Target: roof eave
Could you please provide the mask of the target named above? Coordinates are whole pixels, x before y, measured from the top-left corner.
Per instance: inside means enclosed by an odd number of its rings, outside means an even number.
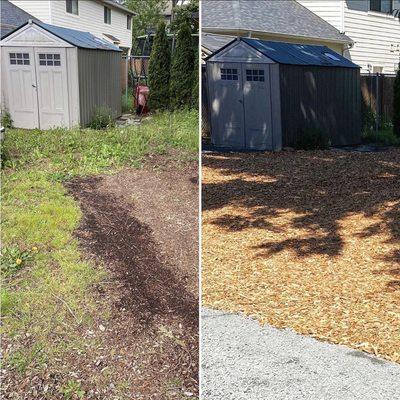
[[[131,15],[137,15],[137,13],[131,10],[126,7],[119,4],[111,1],[109,0],[102,0],[100,1],[104,4],[106,4],[109,6],[120,10]]]

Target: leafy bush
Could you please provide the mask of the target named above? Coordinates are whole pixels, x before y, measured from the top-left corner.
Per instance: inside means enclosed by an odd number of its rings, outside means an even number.
[[[161,22],[158,26],[157,32],[155,36],[149,62],[149,95],[148,104],[150,109],[157,110],[167,109],[169,106],[169,98],[170,72],[171,58],[170,49],[166,32],[166,27],[164,22]]]
[[[181,24],[177,37],[177,43],[172,63],[171,74],[171,79],[170,100],[173,108],[178,108],[191,105],[192,99],[194,80],[194,74],[195,54],[192,42],[191,29],[189,23]]]
[[[112,117],[111,109],[103,107],[98,107],[95,111],[91,121],[89,125],[90,128],[98,130],[109,128],[115,127],[115,123]]]
[[[1,257],[1,273],[7,276],[11,275],[17,272],[23,268],[28,261],[32,260],[32,253],[37,252],[37,248],[35,247],[30,250],[31,251],[26,250],[22,250],[17,246],[13,246],[11,247],[7,247],[2,250]]]
[[[1,112],[1,126],[5,127],[6,128],[12,128],[13,126],[13,121],[10,114],[7,109],[3,109]]]
[[[393,131],[394,135],[400,138],[400,62],[399,64],[399,68],[397,72],[394,84],[393,109]]]
[[[374,131],[375,128],[376,118],[375,114],[370,106],[366,104],[364,104],[362,108],[362,132],[365,133]]]
[[[308,150],[325,149],[329,148],[330,144],[329,140],[326,135],[321,129],[315,128],[307,128],[309,129],[304,129],[299,132],[299,137],[295,144],[295,148],[299,150]]]

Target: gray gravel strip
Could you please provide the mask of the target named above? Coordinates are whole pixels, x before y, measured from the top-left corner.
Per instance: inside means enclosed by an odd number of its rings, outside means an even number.
[[[261,327],[256,321],[239,315],[203,309],[202,314],[202,363],[201,384],[203,400],[303,400],[391,400],[400,399],[400,365],[386,361],[346,347],[320,342],[312,338],[299,335],[290,330],[281,330],[268,326]]]

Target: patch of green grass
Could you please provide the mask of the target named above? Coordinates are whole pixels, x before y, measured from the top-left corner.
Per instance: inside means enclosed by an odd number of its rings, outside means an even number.
[[[83,399],[85,394],[85,391],[81,388],[81,384],[78,382],[74,380],[69,380],[66,385],[62,387],[60,391],[63,396],[65,400],[70,400],[78,398],[79,399]]]
[[[363,138],[365,142],[372,143],[376,143],[384,145],[400,146],[400,138],[394,135],[392,126],[388,126],[378,131],[374,131],[372,130],[363,132]]]
[[[87,175],[100,173],[111,168],[117,168],[125,165],[140,166],[146,156],[160,146],[180,149],[184,157],[186,153],[197,158],[198,144],[198,112],[194,110],[189,110],[170,113],[162,113],[151,116],[140,125],[133,125],[125,127],[117,127],[106,130],[81,129],[69,130],[59,129],[44,131],[9,130],[4,141],[4,149],[8,155],[5,165],[6,168],[19,169],[29,167],[40,167],[44,165],[48,172],[53,173],[56,180],[61,181],[75,175]]]
[[[92,287],[105,279],[106,273],[101,266],[95,266],[83,260],[73,233],[78,226],[81,218],[81,212],[76,202],[68,194],[62,182],[74,177],[115,171],[124,166],[140,166],[147,155],[153,152],[167,152],[171,148],[178,148],[184,156],[197,157],[197,111],[184,111],[171,114],[160,114],[149,117],[142,125],[104,130],[81,129],[69,130],[57,129],[48,131],[11,129],[7,131],[3,147],[8,156],[2,171],[2,253],[7,255],[1,262],[6,264],[1,290],[2,316],[2,331],[18,344],[13,351],[4,355],[4,363],[22,375],[27,369],[40,368],[46,359],[46,365],[50,366],[68,352],[91,351],[88,338],[83,341],[80,332],[93,328],[93,320],[100,312],[103,319],[110,315],[107,307],[100,308],[93,296]],[[64,387],[64,396],[79,396],[79,389],[70,382]],[[29,339],[26,343],[19,339],[27,335]],[[19,257],[23,262],[15,263]]]

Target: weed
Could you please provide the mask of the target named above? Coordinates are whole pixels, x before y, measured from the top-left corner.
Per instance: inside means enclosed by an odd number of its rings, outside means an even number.
[[[95,111],[91,120],[89,127],[93,129],[98,130],[113,128],[115,125],[114,119],[113,119],[111,111],[109,108],[102,107],[98,107]]]
[[[7,109],[2,109],[1,112],[1,126],[2,126],[6,128],[12,128],[13,126],[13,121],[11,115]]]
[[[128,94],[124,94],[122,97],[122,112],[124,113],[128,113],[132,111],[133,107],[132,95]]]
[[[295,144],[295,148],[299,150],[308,150],[325,149],[329,148],[330,143],[325,133],[321,129],[313,128],[309,128],[301,131],[298,139]]]
[[[37,247],[34,247],[30,250],[22,250],[17,246],[13,246],[9,247],[4,247],[0,255],[1,259],[1,273],[6,276],[11,275],[23,268],[27,262],[32,260],[34,252],[37,252]]]
[[[392,126],[390,124],[386,124],[382,130],[376,131],[372,130],[363,132],[363,138],[364,142],[371,143],[375,143],[379,144],[386,145],[400,146],[400,137],[397,137],[393,132]]]
[[[22,374],[26,371],[28,367],[33,366],[36,368],[41,368],[44,364],[46,360],[43,351],[43,346],[39,343],[35,343],[32,347],[23,350],[19,350],[13,353],[8,359],[8,364],[20,374]]]
[[[81,388],[81,384],[78,382],[74,380],[69,380],[65,386],[60,389],[61,394],[63,395],[65,400],[72,400],[77,398],[79,399],[83,399],[85,394],[85,391]]]

